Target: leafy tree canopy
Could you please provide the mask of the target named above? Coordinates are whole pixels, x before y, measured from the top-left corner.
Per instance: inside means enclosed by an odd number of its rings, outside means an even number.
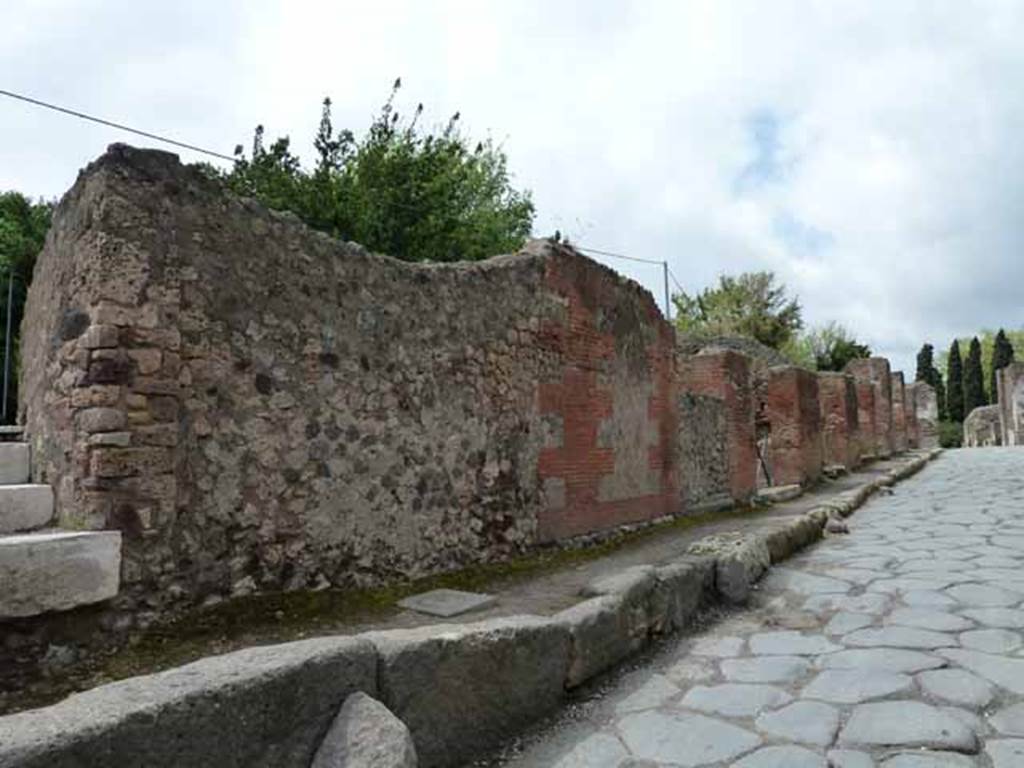
[[[225,177],[235,191],[258,199],[269,207],[293,212],[309,225],[343,239],[356,241],[370,249],[410,261],[444,261],[477,260],[518,249],[530,232],[535,209],[529,192],[513,188],[504,151],[490,140],[473,143],[459,132],[457,112],[440,131],[421,128],[422,103],[409,120],[402,119],[393,102],[402,83],[397,79],[390,96],[363,136],[333,126],[330,98],[324,100],[319,128],[315,137],[316,163],[311,169],[304,168],[286,136],[266,144],[262,125],[255,129],[250,158],[238,147],[235,166]]]
[[[934,365],[934,346],[926,342],[917,355],[917,367],[915,380],[925,382],[932,386],[936,394],[938,412],[940,419],[946,418],[946,404],[945,389],[942,374]]]
[[[717,286],[704,289],[701,293],[691,296],[684,292],[673,295],[673,299],[677,312],[676,323],[682,332],[712,335],[738,335],[753,338],[765,345],[780,350],[794,338],[803,325],[801,307],[797,299],[788,297],[785,286],[776,282],[774,272],[747,272],[735,277],[722,275]]]
[[[12,421],[16,411],[17,399],[15,370],[18,356],[18,338],[27,290],[38,254],[42,250],[52,215],[53,204],[48,202],[34,202],[19,192],[0,192],[0,343],[5,342],[8,311],[8,275],[12,275],[14,280],[11,292],[13,300],[10,308],[12,339],[9,386],[6,413],[8,422]],[[0,356],[0,377],[4,360]]]

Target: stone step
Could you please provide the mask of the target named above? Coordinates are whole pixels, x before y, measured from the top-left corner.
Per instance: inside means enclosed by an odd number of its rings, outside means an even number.
[[[12,442],[8,443],[0,442],[0,485],[21,484],[29,482],[30,476],[30,453],[29,444],[22,442]]]
[[[55,529],[0,537],[0,620],[38,615],[45,612],[65,610],[110,599],[118,593],[121,556],[121,533],[116,531],[78,532]]]
[[[54,511],[53,491],[48,485],[30,484],[0,485],[0,534],[6,534],[31,531],[45,527],[51,523]]]

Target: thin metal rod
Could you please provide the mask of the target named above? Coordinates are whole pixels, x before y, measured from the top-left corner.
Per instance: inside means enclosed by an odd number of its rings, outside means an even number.
[[[11,345],[12,316],[13,294],[13,286],[14,278],[13,273],[9,269],[8,274],[8,288],[6,322],[5,350],[4,355],[3,393],[2,414],[2,422],[7,423],[8,400],[10,369]]]
[[[667,260],[662,262],[663,270],[664,291],[665,315],[666,320],[671,320],[669,286],[669,273]]]

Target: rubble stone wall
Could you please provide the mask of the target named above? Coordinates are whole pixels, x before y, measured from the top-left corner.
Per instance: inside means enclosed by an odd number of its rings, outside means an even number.
[[[679,397],[679,480],[681,495],[681,507],[685,512],[696,511],[730,505],[733,501],[730,485],[728,413],[724,399],[704,395],[683,393]]]
[[[914,404],[919,436],[919,447],[923,449],[933,449],[939,446],[938,429],[939,419],[937,395],[933,387],[922,381],[917,381],[912,385],[914,392]]]
[[[724,407],[727,431],[729,487],[733,500],[742,503],[748,501],[757,488],[757,458],[755,440],[755,407],[751,361],[747,356],[731,350],[714,350],[679,357],[677,367],[680,393],[705,396],[720,400]],[[685,422],[681,422],[682,428],[686,428]]]
[[[998,405],[978,406],[966,417],[963,426],[963,447],[984,447],[1003,445],[1000,421],[1000,410]]]
[[[58,208],[31,288],[24,325],[21,416],[33,443],[35,480],[55,483],[59,520],[66,527],[120,529],[125,539],[122,603],[188,603],[255,591],[373,584],[451,569],[520,552],[532,545],[675,513],[680,505],[673,333],[645,290],[570,249],[539,240],[521,253],[473,264],[418,265],[380,256],[309,230],[294,219],[228,194],[196,169],[181,166],[174,155],[116,145],[83,173]]]
[[[908,436],[905,406],[905,384],[902,372],[893,372],[891,376],[892,428],[892,448],[894,452],[899,453],[905,451],[908,446]]]
[[[1015,362],[1000,370],[997,376],[998,401],[1001,429],[1006,444],[1011,446],[1024,445],[1024,362]]]

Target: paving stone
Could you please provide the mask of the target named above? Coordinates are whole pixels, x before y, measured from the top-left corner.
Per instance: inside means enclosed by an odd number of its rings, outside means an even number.
[[[801,747],[791,746],[774,746],[761,749],[733,764],[733,768],[828,768],[825,758],[821,755]]]
[[[745,642],[743,638],[731,636],[717,637],[700,638],[694,645],[691,650],[693,654],[716,657],[736,657],[742,653]]]
[[[619,722],[618,729],[629,750],[638,758],[692,768],[731,760],[754,749],[762,743],[761,738],[753,733],[734,725],[700,715],[679,714],[669,715],[654,711],[628,715]]]
[[[617,703],[615,708],[618,713],[643,710],[658,707],[673,697],[680,694],[682,690],[663,675],[653,675],[647,682],[631,694]]]
[[[835,614],[825,627],[824,632],[829,635],[844,635],[857,630],[869,626],[874,623],[874,617],[866,614],[860,613],[840,612]]]
[[[479,593],[473,593],[449,589],[437,589],[408,597],[398,602],[399,606],[406,609],[433,616],[448,618],[493,605],[496,601],[495,596]]]
[[[1024,740],[1015,739],[988,740],[984,748],[992,763],[992,768],[1019,768],[1024,765]]]
[[[994,728],[1002,734],[1012,736],[1024,736],[1024,703],[1018,703],[1007,707],[998,711],[989,718],[989,721]]]
[[[963,610],[961,614],[983,625],[990,627],[1013,629],[1024,628],[1024,611],[1006,608],[980,608],[976,609]]]
[[[933,649],[943,647],[957,647],[957,641],[953,636],[928,630],[897,626],[887,626],[882,628],[869,628],[856,631],[843,637],[842,642],[847,645],[857,647],[889,647],[894,648]]]
[[[821,635],[805,635],[795,631],[777,631],[779,632],[757,633],[750,638],[750,646],[751,652],[757,655],[819,655],[841,650],[841,646],[836,645]]]
[[[913,650],[885,648],[873,648],[871,649],[851,649],[827,655],[819,659],[819,665],[827,669],[838,669],[869,670],[908,673],[913,673],[946,666],[947,662],[943,658]]]
[[[813,574],[788,568],[780,568],[776,567],[769,572],[762,583],[764,589],[773,591],[778,590],[810,595],[829,594],[844,594],[849,592],[852,584],[838,579]]]
[[[973,758],[951,752],[945,752],[925,751],[927,752],[901,753],[885,759],[881,764],[882,768],[973,768],[979,764]]]
[[[806,675],[811,669],[810,663],[805,658],[794,656],[760,656],[756,657],[723,660],[720,665],[723,674],[729,681],[748,683],[777,683],[794,681]]]
[[[875,763],[870,754],[855,750],[837,749],[828,751],[827,757],[830,768],[875,768]]]
[[[958,605],[957,601],[943,593],[931,590],[911,590],[903,593],[901,597],[902,601],[907,605],[917,607],[932,607],[936,608],[945,607],[954,607]]]
[[[883,594],[866,593],[859,595],[816,595],[808,598],[804,604],[804,609],[819,614],[839,610],[854,613],[863,613],[877,616],[886,612],[891,604],[891,598]]]
[[[818,702],[799,701],[781,709],[760,715],[756,721],[757,728],[766,735],[777,739],[821,746],[828,746],[833,742],[839,725],[839,711],[832,707]]]
[[[967,671],[958,669],[940,669],[920,673],[916,678],[923,691],[932,697],[963,706],[979,709],[986,706],[993,698],[994,694],[992,686],[985,680]]]
[[[913,689],[913,679],[907,675],[897,673],[867,669],[854,669],[850,670],[828,670],[821,673],[805,687],[801,695],[804,699],[816,699],[838,703],[854,704],[877,698],[908,692]]]
[[[618,738],[606,733],[595,733],[582,741],[567,754],[556,762],[552,768],[617,768],[624,759],[628,757],[628,752]]]
[[[857,705],[839,736],[839,744],[875,747],[901,747],[908,748],[921,747],[972,753],[978,750],[978,738],[974,731],[958,719],[935,707],[916,701],[889,701]]]
[[[686,658],[674,664],[665,670],[665,675],[677,683],[685,685],[695,682],[702,682],[710,679],[714,676],[713,662],[706,658]]]
[[[972,622],[961,616],[940,611],[916,608],[903,608],[893,611],[886,619],[886,623],[935,631],[946,632],[957,632],[970,629],[974,626]]]
[[[688,691],[680,703],[681,707],[712,713],[735,717],[753,716],[766,709],[782,706],[792,701],[792,697],[782,689],[766,685],[742,684],[729,683],[716,686],[696,686]]]
[[[944,657],[1002,687],[1019,695],[1024,695],[1024,659],[1010,658],[961,649],[943,649],[938,652]]]
[[[993,586],[977,584],[962,584],[947,589],[946,593],[962,604],[973,607],[1009,607],[1021,603],[1021,595]]]
[[[998,629],[986,629],[984,630],[976,630],[962,633],[958,638],[960,645],[965,648],[993,654],[1007,654],[1021,647],[1024,643],[1020,634],[1008,630]]]

